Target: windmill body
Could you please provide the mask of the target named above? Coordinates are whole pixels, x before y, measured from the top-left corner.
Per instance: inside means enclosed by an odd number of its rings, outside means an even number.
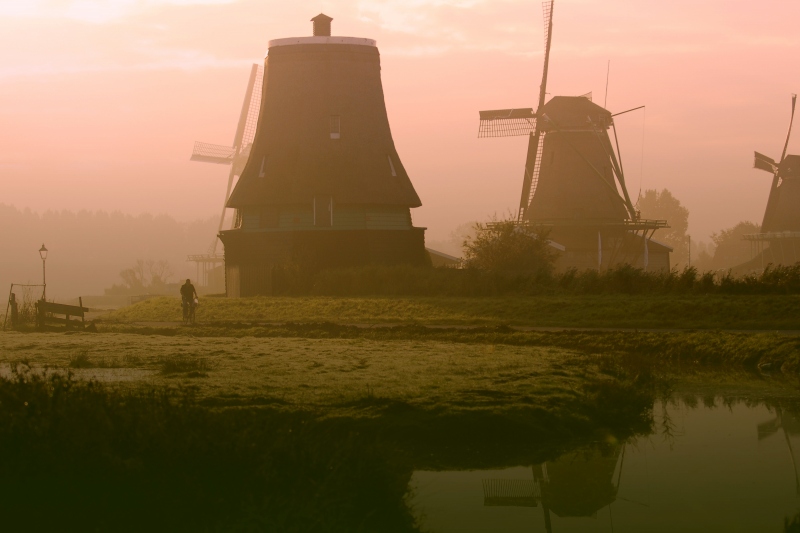
[[[554,0],[544,2],[545,34],[545,61],[537,108],[484,111],[480,113],[479,137],[498,137],[527,135],[529,139],[518,218],[520,225],[536,230],[547,230],[552,245],[560,251],[557,266],[562,269],[607,268],[625,263],[651,270],[669,269],[669,255],[671,248],[652,239],[655,230],[668,226],[665,220],[642,220],[632,204],[626,186],[612,113],[591,101],[591,95],[577,96],[556,96],[546,101],[547,73],[552,36]],[[609,136],[609,129],[614,131],[615,143]]]
[[[611,113],[584,97],[571,97],[555,96],[543,107],[546,118],[541,125],[544,135],[541,163],[536,189],[525,212],[525,221],[543,223],[551,221],[570,220],[624,221],[629,217],[625,204],[617,191],[612,163],[609,156],[612,150],[607,131],[611,122]]]
[[[796,95],[792,95],[791,114],[788,131],[781,158],[777,161],[759,152],[755,152],[754,168],[768,172],[772,175],[771,186],[760,233],[744,236],[752,243],[753,259],[749,262],[739,266],[736,270],[753,270],[762,269],[769,265],[792,265],[800,262],[800,155],[787,154],[796,104]]]
[[[380,56],[375,42],[368,39],[330,36],[330,17],[314,17],[314,36],[271,40],[265,67],[262,102],[257,130],[247,164],[226,205],[237,212],[234,228],[219,233],[225,246],[226,286],[229,297],[273,293],[275,266],[300,265],[315,269],[361,265],[371,263],[398,264],[424,264],[428,258],[424,246],[424,229],[412,226],[410,209],[422,205],[394,146],[386,111],[380,73]]]
[[[762,224],[762,233],[800,232],[800,155],[787,155],[777,169],[777,183],[771,188],[770,195]]]

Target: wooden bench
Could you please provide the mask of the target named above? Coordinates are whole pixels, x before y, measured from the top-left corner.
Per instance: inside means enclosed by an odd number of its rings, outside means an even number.
[[[49,302],[42,300],[36,301],[37,321],[37,327],[41,329],[45,328],[48,323],[63,325],[68,329],[73,328],[84,329],[86,325],[85,320],[85,313],[90,310],[82,306],[82,299],[79,297],[79,306],[68,305]],[[52,315],[62,315],[63,317],[54,316]]]

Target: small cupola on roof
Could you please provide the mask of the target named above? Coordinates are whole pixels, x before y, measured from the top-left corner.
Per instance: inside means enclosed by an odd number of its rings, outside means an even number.
[[[333,18],[321,13],[310,20],[313,22],[313,36],[331,36],[331,24]]]

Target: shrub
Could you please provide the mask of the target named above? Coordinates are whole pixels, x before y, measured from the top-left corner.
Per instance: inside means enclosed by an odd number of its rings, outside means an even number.
[[[466,265],[471,268],[493,272],[524,272],[539,276],[548,276],[553,272],[556,255],[549,243],[546,232],[537,231],[521,226],[511,219],[487,223],[475,223],[475,236],[466,238],[463,245]]]

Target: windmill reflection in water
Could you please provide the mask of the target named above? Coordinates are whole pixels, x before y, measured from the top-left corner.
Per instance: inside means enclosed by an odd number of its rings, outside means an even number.
[[[613,531],[613,519],[610,506],[616,500],[624,462],[625,445],[614,444],[567,452],[554,460],[531,465],[532,478],[527,479],[482,479],[485,507],[536,507],[542,505],[545,528],[548,533],[552,533],[551,512],[560,518],[577,517],[596,517],[599,510],[609,507],[609,518]]]
[[[766,439],[779,432],[783,433],[794,470],[796,487],[796,493],[800,496],[800,475],[798,472],[797,464],[790,437],[800,435],[800,420],[795,416],[787,412],[779,406],[776,409],[776,417],[769,421],[757,425],[757,433],[759,442]]]

